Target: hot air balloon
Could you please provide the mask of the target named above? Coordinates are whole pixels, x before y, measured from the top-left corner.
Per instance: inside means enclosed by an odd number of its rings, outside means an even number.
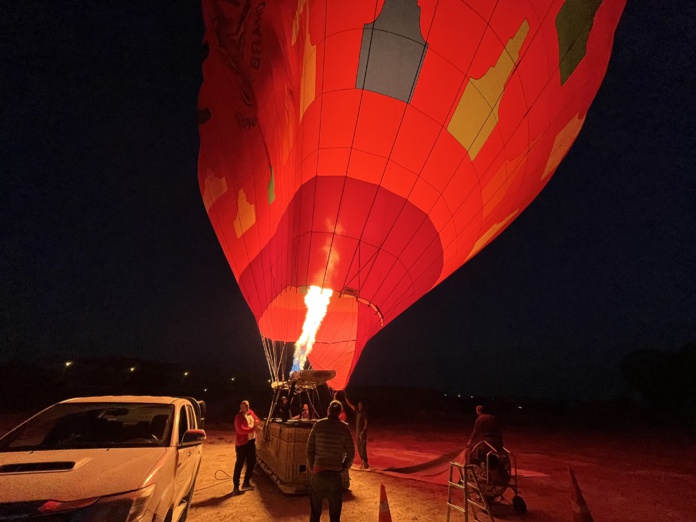
[[[297,351],[293,369],[333,370],[330,387],[344,389],[369,338],[478,253],[501,233],[543,189],[578,135],[607,68],[615,30],[626,0],[273,0],[204,0],[204,79],[199,98],[199,186],[208,215],[241,290],[256,319],[274,378],[283,379],[290,370],[283,350]]]

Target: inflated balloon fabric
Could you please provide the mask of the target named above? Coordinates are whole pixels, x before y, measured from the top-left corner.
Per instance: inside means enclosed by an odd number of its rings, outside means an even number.
[[[273,0],[204,0],[203,8],[206,27],[199,106],[200,137],[199,182],[204,204],[227,259],[265,338],[292,343],[299,338],[306,312],[303,297],[311,284],[334,291],[308,360],[315,369],[336,369],[332,387],[344,388],[368,338],[476,254],[506,228],[545,186],[579,133],[604,76],[624,0]]]

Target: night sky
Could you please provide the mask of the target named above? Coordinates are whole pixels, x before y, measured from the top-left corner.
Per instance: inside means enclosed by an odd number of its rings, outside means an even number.
[[[200,61],[203,26],[198,1],[145,1],[93,2],[34,0],[0,7],[1,108],[0,113],[0,360],[118,355],[226,366],[232,371],[265,376],[266,366],[257,328],[213,232],[198,189],[196,103],[201,80]],[[629,392],[617,369],[624,354],[645,347],[675,350],[696,339],[696,174],[694,89],[696,6],[684,1],[643,2],[630,0],[619,25],[607,74],[576,143],[543,192],[505,232],[477,256],[369,341],[350,383],[408,385],[472,394],[568,398],[615,397]]]

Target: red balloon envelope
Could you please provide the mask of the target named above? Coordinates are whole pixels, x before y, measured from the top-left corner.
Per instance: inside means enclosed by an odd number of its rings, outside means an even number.
[[[307,310],[304,300],[310,286],[333,290],[308,359],[313,369],[335,369],[332,388],[344,388],[367,341],[387,323],[471,258],[503,231],[544,187],[577,136],[606,71],[615,29],[626,0],[273,0],[204,0],[205,37],[202,85],[199,102],[200,153],[199,184],[205,206],[231,268],[266,340],[293,343],[300,338]]]

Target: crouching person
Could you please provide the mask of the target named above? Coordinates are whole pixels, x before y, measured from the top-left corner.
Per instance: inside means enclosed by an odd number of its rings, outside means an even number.
[[[342,506],[342,496],[343,490],[341,472],[350,468],[354,458],[355,451],[349,427],[346,423],[340,420],[339,416],[343,409],[339,401],[333,400],[328,407],[327,418],[318,421],[311,430],[307,444],[307,453],[308,465],[312,472],[310,487],[310,495],[311,511],[310,522],[319,522],[321,516],[323,499],[328,498],[330,522],[339,522]]]

